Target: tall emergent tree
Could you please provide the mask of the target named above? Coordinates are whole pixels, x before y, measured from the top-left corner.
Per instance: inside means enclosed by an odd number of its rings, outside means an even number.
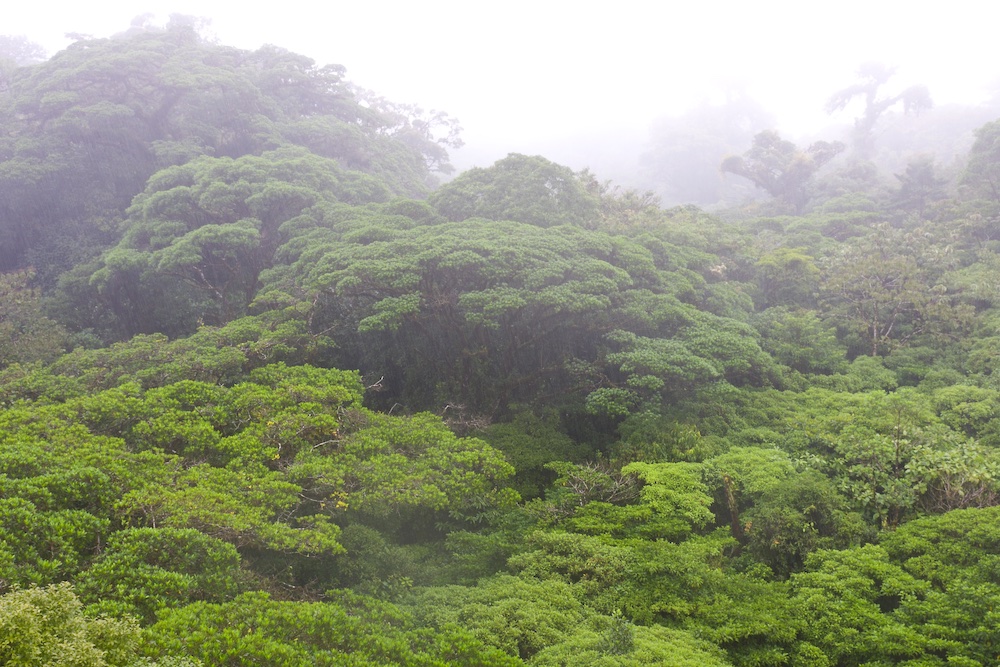
[[[854,140],[854,148],[861,157],[870,158],[874,149],[874,140],[873,131],[879,120],[885,112],[901,103],[905,113],[916,113],[931,108],[933,104],[927,87],[922,85],[913,85],[894,95],[879,96],[879,89],[883,87],[895,73],[895,69],[876,62],[862,64],[857,73],[860,81],[833,94],[827,104],[827,111],[831,113],[845,109],[856,97],[864,98],[865,109],[862,115],[855,120]]]

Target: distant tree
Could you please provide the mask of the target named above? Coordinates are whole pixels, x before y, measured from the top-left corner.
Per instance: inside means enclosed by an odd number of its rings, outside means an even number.
[[[439,110],[426,111],[413,104],[393,103],[371,92],[357,87],[352,87],[354,94],[363,105],[381,114],[385,133],[408,145],[423,155],[428,169],[433,172],[452,174],[455,168],[450,164],[447,148],[457,149],[465,145],[460,136],[462,129],[458,120]]]
[[[871,62],[862,65],[858,70],[859,82],[833,94],[827,103],[827,111],[831,113],[845,109],[856,97],[863,97],[865,104],[864,114],[855,120],[854,147],[858,154],[864,158],[870,158],[874,148],[873,130],[884,113],[901,102],[905,113],[922,111],[931,108],[933,104],[928,89],[921,85],[914,85],[895,95],[879,97],[879,90],[893,76],[895,69],[876,62]]]
[[[587,168],[576,175],[588,192],[599,197],[602,228],[616,230],[645,226],[656,225],[662,222],[660,203],[660,198],[651,190],[639,190],[616,185],[610,180],[601,181]]]
[[[729,91],[726,101],[720,105],[706,103],[680,116],[658,120],[652,127],[646,151],[640,158],[645,182],[670,205],[691,203],[703,206],[717,203],[734,197],[733,188],[720,175],[718,165],[725,156],[743,151],[750,145],[755,134],[774,124],[773,118],[758,104],[740,91]]]
[[[943,199],[947,196],[945,188],[947,181],[935,174],[934,160],[932,156],[920,156],[910,160],[904,173],[895,175],[900,183],[900,188],[895,194],[893,203],[900,209],[915,213],[923,220],[928,204]]]
[[[811,196],[807,185],[815,173],[844,149],[843,143],[821,141],[813,143],[804,151],[797,148],[792,142],[782,139],[776,131],[768,130],[759,133],[754,137],[753,146],[742,156],[731,156],[722,161],[721,170],[749,179],[758,187],[786,203],[797,213],[802,211]]]
[[[43,62],[47,57],[46,50],[40,45],[29,40],[24,36],[0,35],[0,61],[7,60],[11,61],[18,66],[25,66]]]
[[[976,140],[968,156],[968,164],[961,180],[961,185],[966,187],[976,196],[1000,202],[1000,119],[986,124],[975,131]]]

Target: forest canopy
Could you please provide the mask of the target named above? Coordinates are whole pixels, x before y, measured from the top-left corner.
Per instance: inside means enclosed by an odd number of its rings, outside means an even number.
[[[730,102],[732,118],[704,118],[703,132],[727,131],[730,138],[690,136],[689,147],[744,144],[713,168],[748,180],[762,195],[710,213],[693,205],[664,208],[652,193],[622,187],[540,156],[514,153],[446,180],[461,128],[449,115],[385,100],[349,82],[346,71],[271,45],[249,52],[205,40],[190,21],[84,40],[47,59],[23,39],[0,39],[0,430],[0,663],[29,666],[405,665],[998,666],[1000,510],[1000,222],[998,120],[979,125],[960,169],[917,154],[894,172],[879,164],[879,122],[897,106],[927,109],[927,90],[881,95],[890,71],[876,68],[830,99],[834,108],[867,93],[865,113],[844,140],[796,145],[747,99]],[[702,203],[715,191],[651,159]]]

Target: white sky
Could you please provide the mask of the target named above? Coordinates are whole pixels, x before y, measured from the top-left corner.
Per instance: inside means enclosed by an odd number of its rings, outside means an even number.
[[[350,0],[260,2],[221,0],[106,0],[15,3],[4,0],[0,34],[24,34],[55,52],[67,44],[63,33],[76,32],[101,37],[126,29],[134,16],[151,11],[164,20],[172,12],[208,17],[220,42],[250,50],[269,42],[309,56],[321,64],[333,62],[347,66],[349,79],[394,101],[445,110],[462,121],[467,146],[495,147],[498,158],[510,151],[529,152],[532,144],[585,132],[619,128],[633,135],[656,117],[679,112],[717,94],[721,83],[742,81],[749,94],[778,116],[778,129],[789,136],[816,129],[830,121],[821,108],[832,92],[853,82],[856,66],[871,59],[898,66],[896,84],[926,83],[936,103],[975,103],[985,98],[984,86],[1000,79],[1000,60],[995,56],[1000,4],[992,0],[938,2],[854,0],[822,3],[731,0],[572,2],[561,0],[508,0],[492,3],[443,0],[406,1]]]

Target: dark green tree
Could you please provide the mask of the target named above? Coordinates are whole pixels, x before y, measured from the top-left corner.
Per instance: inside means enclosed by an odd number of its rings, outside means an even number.
[[[68,333],[59,323],[43,315],[40,291],[30,286],[32,270],[0,275],[0,369],[14,363],[27,363],[35,361],[52,361],[61,353],[68,340]]]
[[[297,283],[314,306],[313,323],[322,329],[331,325],[348,364],[385,377],[384,388],[422,408],[464,405],[474,412],[492,414],[511,401],[554,392],[567,381],[564,363],[574,357],[593,358],[601,335],[608,330],[610,311],[627,298],[628,289],[655,279],[655,267],[649,252],[631,241],[573,227],[549,229],[513,222],[486,224],[473,219],[467,222],[417,226],[407,230],[370,226],[324,237],[313,233],[287,243],[292,269],[270,274],[276,288],[287,289]]]
[[[259,286],[259,273],[271,267],[276,250],[287,237],[281,230],[282,224],[308,214],[309,208],[321,202],[345,201],[353,204],[387,199],[385,186],[371,176],[343,170],[335,161],[319,157],[299,148],[288,147],[261,155],[235,159],[203,157],[157,172],[128,210],[122,240],[102,257],[99,267],[86,282],[98,292],[90,296],[114,316],[120,337],[162,330],[173,334],[190,332],[198,323],[221,325],[245,313]],[[87,289],[67,277],[62,290]],[[103,322],[81,322],[77,325],[97,326]],[[164,301],[174,306],[163,310]]]

